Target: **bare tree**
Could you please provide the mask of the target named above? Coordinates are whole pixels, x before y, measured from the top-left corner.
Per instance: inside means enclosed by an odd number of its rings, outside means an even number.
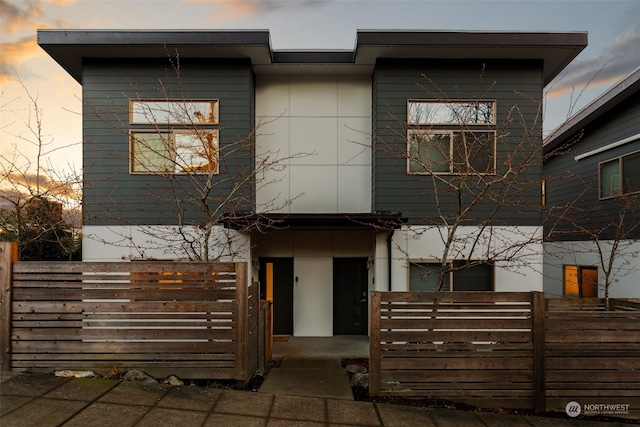
[[[0,154],[0,239],[19,242],[21,259],[70,259],[78,254],[80,240],[76,231],[80,225],[80,211],[81,183],[80,178],[73,165],[68,164],[63,167],[54,167],[51,156],[55,151],[75,145],[57,146],[53,140],[47,140],[43,127],[43,113],[39,105],[37,96],[32,95],[25,85],[21,83],[30,105],[29,110],[20,115],[25,118],[22,124],[27,133],[11,134],[8,124],[3,130],[17,139],[10,154]],[[11,107],[11,102],[3,102],[2,109],[7,113]]]
[[[408,220],[417,225],[409,230],[410,238],[439,240],[441,251],[421,254],[425,258],[438,261],[439,267],[434,269],[419,262],[414,265],[424,280],[440,291],[447,285],[451,274],[478,266],[497,263],[514,271],[531,266],[532,248],[542,244],[541,170],[542,166],[541,100],[522,94],[516,94],[529,111],[524,114],[518,104],[512,105],[498,117],[491,82],[479,82],[482,92],[472,97],[448,93],[424,73],[424,83],[418,84],[425,100],[409,101],[407,115],[392,113],[396,131],[386,140],[377,137],[376,148],[401,165],[406,163],[408,178],[414,182],[413,197],[430,201],[427,207]],[[412,254],[405,252],[404,256],[410,263]],[[519,227],[517,223],[534,226]]]
[[[586,254],[595,255],[595,264],[602,272],[603,282],[592,283],[602,290],[606,309],[610,308],[609,302],[611,287],[633,271],[640,253],[638,246],[640,239],[640,224],[638,220],[638,206],[640,206],[640,194],[636,192],[625,193],[622,188],[617,196],[600,203],[594,203],[591,194],[598,192],[597,183],[580,180],[582,189],[570,203],[550,207],[547,219],[547,228],[544,238],[552,244],[547,251],[547,256],[562,259],[569,255],[574,258]],[[561,243],[571,241],[570,248],[564,247]],[[566,180],[555,177],[557,182],[566,184]],[[572,174],[569,178],[579,179]]]
[[[108,149],[93,141],[98,150],[120,160],[126,160],[130,166],[128,173],[142,183],[144,194],[136,209],[155,218],[147,223],[129,218],[117,207],[132,201],[121,195],[110,196],[101,202],[105,209],[101,214],[102,220],[110,213],[109,223],[132,226],[147,236],[144,240],[136,239],[126,233],[121,233],[118,239],[102,242],[107,244],[132,248],[139,258],[147,258],[158,252],[168,256],[203,261],[233,257],[247,250],[247,242],[227,226],[232,225],[243,230],[260,228],[260,217],[255,212],[283,211],[291,200],[276,204],[275,200],[265,203],[257,210],[255,194],[258,189],[273,182],[268,171],[281,170],[289,159],[309,155],[302,153],[285,156],[267,150],[256,153],[255,138],[266,123],[257,123],[245,134],[234,133],[233,121],[221,124],[218,119],[219,100],[201,100],[186,89],[183,67],[177,55],[168,57],[169,66],[163,79],[156,85],[130,81],[132,93],[125,111],[113,104],[102,106],[92,100],[85,100],[93,116],[105,124],[116,134],[129,139],[129,151]],[[166,221],[157,221],[157,209],[166,210]],[[96,183],[86,182],[87,187]],[[103,178],[109,182],[111,176]]]

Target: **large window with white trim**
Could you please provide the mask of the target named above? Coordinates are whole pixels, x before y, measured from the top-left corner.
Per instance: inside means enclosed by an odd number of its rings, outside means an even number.
[[[599,164],[599,194],[601,199],[618,196],[625,194],[640,192],[640,150],[633,153],[603,162]]]

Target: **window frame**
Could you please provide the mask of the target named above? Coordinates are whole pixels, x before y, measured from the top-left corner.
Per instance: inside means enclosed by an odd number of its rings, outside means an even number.
[[[636,156],[640,155],[640,150],[636,150],[631,152],[602,161],[598,163],[598,194],[599,200],[605,200],[628,195],[640,193],[640,182],[639,184],[639,189],[634,191],[625,192],[624,169],[624,159],[628,157]],[[603,196],[602,171],[603,166],[613,162],[618,162],[618,188],[616,193],[614,194]]]
[[[466,175],[481,176],[489,176],[497,174],[497,131],[492,129],[484,130],[462,130],[440,129],[407,129],[407,175],[449,175],[462,176]],[[411,143],[413,134],[433,134],[450,135],[449,158],[449,171],[415,171],[411,170],[412,163],[416,162],[412,160],[411,153]],[[455,150],[454,146],[457,135],[461,135],[465,133],[474,134],[482,133],[493,135],[492,142],[492,149],[493,155],[489,162],[491,167],[489,171],[485,172],[472,171],[468,170],[464,171],[455,171]]]
[[[497,123],[496,111],[497,107],[497,100],[493,99],[488,100],[466,99],[447,100],[435,99],[407,99],[407,122],[409,125],[420,126],[426,125],[449,126],[457,126],[461,125],[478,126],[496,125]],[[492,104],[492,122],[459,122],[461,121],[438,122],[424,121],[426,122],[414,121],[411,120],[411,103],[420,104],[428,104],[426,103],[440,104]]]
[[[489,265],[491,268],[491,275],[490,279],[491,283],[491,290],[458,291],[454,289],[455,283],[455,272],[473,268],[475,266],[460,270],[450,271],[448,280],[449,284],[449,289],[443,289],[440,291],[455,292],[495,292],[495,264],[490,262],[482,262],[481,264],[477,264],[478,266],[483,265]],[[434,259],[409,259],[407,271],[408,278],[407,285],[408,290],[411,291],[411,264],[428,264],[438,266],[442,265],[441,261]],[[472,262],[483,261],[478,259],[471,259],[469,260],[465,260],[451,261],[454,262],[465,262],[469,261]],[[446,263],[450,264],[451,262]]]
[[[176,101],[165,99],[158,99],[150,98],[148,99],[129,99],[129,123],[133,125],[148,125],[152,124],[173,125],[193,125],[197,126],[210,125],[219,125],[219,99],[193,99]],[[136,112],[135,105],[145,103],[149,104],[154,103],[160,104],[165,103],[169,105],[167,108],[168,114],[172,115],[170,104],[184,105],[186,110],[189,110],[188,105],[190,104],[209,103],[211,111],[210,114],[212,121],[203,121],[203,122],[191,120],[183,121],[178,120],[154,121],[146,119],[142,121],[136,121]],[[149,111],[153,111],[151,107],[147,107]]]
[[[215,135],[212,139],[216,142],[209,148],[214,151],[211,157],[215,158],[215,169],[195,170],[190,171],[183,168],[180,170],[175,170],[178,165],[176,158],[177,152],[176,139],[176,135],[193,134],[195,130],[185,129],[168,129],[164,130],[154,129],[130,129],[129,134],[129,173],[133,175],[187,175],[192,174],[201,175],[212,174],[216,175],[219,174],[219,129],[215,128],[199,128],[196,130]],[[135,137],[136,134],[167,135],[173,148],[167,148],[172,150],[173,157],[169,160],[173,166],[173,170],[147,170],[141,171],[134,169],[138,162],[136,162]]]

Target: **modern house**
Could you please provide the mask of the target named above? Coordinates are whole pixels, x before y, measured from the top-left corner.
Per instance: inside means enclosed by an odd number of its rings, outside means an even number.
[[[264,297],[274,301],[274,333],[313,336],[367,333],[369,290],[479,290],[518,291],[542,290],[542,134],[541,111],[543,89],[587,45],[587,33],[435,31],[358,31],[354,49],[334,51],[281,51],[272,49],[268,31],[151,31],[39,30],[38,44],[83,86],[84,190],[83,260],[102,261],[209,258],[250,262],[253,280],[260,280]],[[206,228],[206,218],[216,219],[214,228]]]
[[[608,283],[610,297],[640,298],[640,67],[612,87],[604,94],[576,114],[544,140],[545,164],[546,200],[549,216],[545,229],[545,267],[544,290],[548,296],[603,297]]]

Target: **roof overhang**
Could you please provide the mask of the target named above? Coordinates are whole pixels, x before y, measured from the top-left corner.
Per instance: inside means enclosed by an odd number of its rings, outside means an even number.
[[[244,232],[269,232],[287,230],[338,230],[342,231],[349,230],[353,231],[378,230],[392,230],[398,228],[407,221],[399,213],[379,214],[356,213],[350,214],[262,214],[230,215],[223,219],[222,223],[229,228]]]
[[[320,50],[274,51],[271,47],[269,30],[58,30],[38,30],[38,44],[78,82],[82,81],[82,62],[84,58],[162,58],[179,52],[180,58],[209,58],[250,59],[257,73],[291,72],[310,73],[329,71],[371,73],[378,59],[539,59],[544,62],[543,78],[546,85],[587,46],[587,32],[519,32],[392,30],[358,30],[354,50]]]
[[[640,67],[610,88],[609,90],[586,106],[553,131],[544,141],[544,153],[548,153],[574,135],[640,90]]]

